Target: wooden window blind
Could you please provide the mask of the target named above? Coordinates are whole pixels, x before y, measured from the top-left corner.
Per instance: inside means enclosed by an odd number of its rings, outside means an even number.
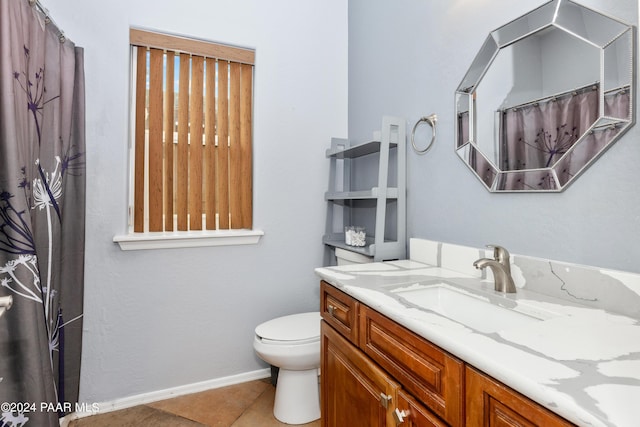
[[[252,123],[254,51],[191,39],[135,29],[130,29],[130,35],[135,73],[133,80],[135,86],[134,101],[135,106],[133,164],[133,232],[252,229]]]

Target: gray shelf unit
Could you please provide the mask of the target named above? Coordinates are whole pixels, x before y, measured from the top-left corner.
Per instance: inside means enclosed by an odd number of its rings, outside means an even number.
[[[403,118],[384,116],[379,140],[352,145],[348,139],[332,138],[331,147],[325,154],[330,161],[329,190],[324,194],[327,205],[327,213],[325,231],[323,242],[330,251],[325,257],[325,264],[331,264],[335,258],[327,255],[333,255],[336,247],[371,257],[375,262],[406,258],[406,126]],[[373,216],[374,230],[367,229],[366,245],[362,247],[349,246],[345,244],[344,226],[361,224],[352,224],[355,216],[354,210],[363,204],[368,206],[361,215]],[[377,159],[378,173],[375,186],[368,188],[353,188],[353,174],[360,171],[354,161],[365,156],[373,156]],[[396,174],[394,186],[388,186],[390,169]],[[387,210],[390,203],[395,211],[387,219]],[[389,168],[392,156],[395,161],[394,168]],[[373,173],[369,168],[362,173]],[[395,156],[390,155],[395,149]],[[389,234],[395,234],[391,239]]]

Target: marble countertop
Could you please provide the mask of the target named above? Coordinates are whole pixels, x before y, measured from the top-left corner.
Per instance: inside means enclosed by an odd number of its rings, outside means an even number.
[[[317,275],[334,286],[475,367],[577,425],[584,426],[598,426],[635,427],[640,425],[640,321],[634,318],[556,298],[521,288],[514,294],[502,294],[493,290],[493,282],[420,262],[404,260],[397,261],[318,268],[314,271]],[[542,320],[521,325],[509,322],[496,332],[484,332],[407,301],[401,291],[442,283],[464,292],[496,301],[503,301],[502,306],[519,307],[550,314]]]

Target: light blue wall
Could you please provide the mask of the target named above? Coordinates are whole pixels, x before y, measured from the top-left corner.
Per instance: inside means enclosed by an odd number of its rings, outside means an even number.
[[[328,180],[328,163],[323,156],[332,136],[347,135],[347,4],[341,0],[300,1],[296,0],[154,0],[42,0],[69,38],[85,49],[87,165],[87,220],[84,335],[80,398],[85,402],[102,402],[227,377],[268,368],[253,352],[254,327],[262,322],[284,314],[319,310],[318,279],[312,270],[323,263],[322,237],[325,213],[323,196]],[[266,233],[258,245],[122,252],[112,238],[127,231],[129,42],[130,25],[256,49],[254,124],[254,225]]]
[[[378,126],[384,113],[406,117],[409,132],[419,117],[432,113],[438,113],[438,136],[434,147],[423,157],[408,149],[408,236],[480,247],[489,243],[502,244],[514,253],[640,273],[640,126],[636,125],[620,139],[592,166],[562,193],[532,194],[490,194],[454,153],[454,92],[489,32],[542,4],[540,0],[467,0],[433,1],[403,0],[387,1],[349,0],[349,138],[365,141]],[[583,0],[582,4],[637,25],[639,4],[634,0]],[[425,125],[416,136],[423,145],[430,136]]]

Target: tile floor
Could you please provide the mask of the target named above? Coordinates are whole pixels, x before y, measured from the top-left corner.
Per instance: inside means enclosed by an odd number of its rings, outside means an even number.
[[[272,427],[289,426],[275,419],[272,412],[275,389],[268,379],[253,381],[178,397],[125,409],[79,419],[70,422],[69,427],[196,427]],[[306,427],[320,427],[320,420],[302,425]]]

